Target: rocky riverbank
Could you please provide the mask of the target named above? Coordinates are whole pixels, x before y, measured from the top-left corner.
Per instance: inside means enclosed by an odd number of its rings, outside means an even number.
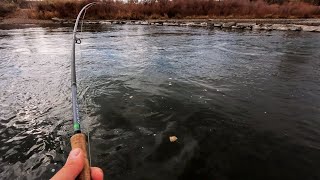
[[[281,31],[301,31],[316,32],[320,32],[320,19],[179,19],[175,20],[150,20],[142,21],[128,20],[124,21],[114,20],[86,20],[86,24],[91,24],[110,25],[114,24],[123,25],[125,24],[130,25],[142,25],[165,26],[180,26],[193,27],[216,28],[227,29],[260,30],[272,31],[276,30]],[[68,20],[64,19],[54,18],[50,21],[46,20],[42,20],[22,19],[13,18],[11,19],[3,19],[0,23],[0,25],[7,24],[74,24],[74,20]]]
[[[193,20],[159,20],[137,21],[117,21],[119,20],[86,21],[86,23],[90,24],[113,25],[111,24],[143,25],[166,26],[176,26],[199,27],[213,28],[230,29],[256,30],[264,30],[271,31],[275,30],[282,31],[301,31],[316,32],[320,32],[320,19],[211,19],[207,20],[195,19]],[[51,19],[56,23],[67,24],[73,24],[74,22],[69,20],[65,20],[56,18]]]

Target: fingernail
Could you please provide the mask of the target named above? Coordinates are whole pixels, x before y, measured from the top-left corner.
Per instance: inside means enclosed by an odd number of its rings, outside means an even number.
[[[69,157],[72,159],[77,158],[81,151],[80,148],[75,148],[77,149],[74,149],[70,152]]]

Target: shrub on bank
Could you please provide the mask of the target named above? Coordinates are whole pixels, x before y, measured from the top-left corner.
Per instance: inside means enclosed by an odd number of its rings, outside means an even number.
[[[4,2],[0,2],[0,17],[2,17],[6,16],[6,15],[11,13],[16,10],[17,6],[15,4],[11,3]]]
[[[271,4],[266,1],[260,0],[253,1],[251,0],[225,0],[221,1],[211,0],[160,0],[131,1],[127,3],[123,1],[104,0],[103,2],[89,9],[86,17],[94,19],[155,19],[199,17],[218,18],[299,18],[320,17],[320,10],[319,6],[301,2],[282,2],[282,4]],[[82,7],[91,1],[86,0],[82,1],[51,0],[39,3],[33,13],[34,16],[41,19],[50,19],[54,17],[65,18],[75,18]]]

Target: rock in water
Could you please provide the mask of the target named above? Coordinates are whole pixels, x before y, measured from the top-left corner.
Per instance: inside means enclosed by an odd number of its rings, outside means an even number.
[[[220,23],[214,23],[213,25],[214,27],[218,27],[221,28],[222,26],[222,24]]]
[[[231,27],[236,25],[236,23],[234,22],[226,22],[228,23],[224,23],[222,26],[222,28],[231,28]]]

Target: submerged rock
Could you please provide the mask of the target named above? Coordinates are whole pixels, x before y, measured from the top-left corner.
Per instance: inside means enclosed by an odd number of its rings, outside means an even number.
[[[235,24],[237,25],[230,27],[233,29],[244,29],[246,26],[239,24]]]
[[[186,26],[195,26],[197,25],[193,22],[189,22],[184,25]]]
[[[109,21],[101,21],[98,23],[105,25],[110,25],[113,24]]]
[[[129,21],[125,23],[128,25],[134,25],[135,23],[135,21]]]
[[[283,24],[273,24],[272,27],[273,30],[278,30],[285,31],[289,30],[288,26],[287,26]]]
[[[301,31],[302,29],[302,28],[296,25],[291,25],[293,26],[289,27],[289,30],[294,31]]]
[[[273,30],[272,24],[260,24],[252,26],[252,30],[265,30],[269,31]]]
[[[164,22],[163,25],[166,26],[179,26],[179,24],[178,23]]]
[[[252,30],[262,30],[263,28],[262,29],[262,24],[257,24],[253,26],[252,25]]]
[[[245,23],[239,22],[240,23],[232,22],[215,22],[211,19],[208,21],[198,22],[186,21],[178,22],[174,21],[170,21],[164,22],[160,20],[158,21],[151,21],[153,22],[145,21],[87,21],[88,24],[98,24],[96,23],[107,25],[112,24],[116,24],[139,25],[144,25],[167,26],[177,26],[200,27],[207,27],[230,28],[234,29],[257,30],[263,30],[270,31],[274,30],[283,31],[301,31],[316,32],[320,32],[320,26],[299,25],[293,24],[266,24],[268,23],[258,24],[250,22],[243,22]],[[56,22],[60,22],[64,20],[57,18],[53,18],[52,20]]]
[[[222,28],[231,28],[231,27],[236,25],[236,23],[234,22],[226,22],[228,23],[224,23],[222,24]]]
[[[208,23],[207,22],[203,22],[199,24],[204,27],[208,26]]]
[[[235,25],[231,27],[234,29],[250,29],[251,30],[254,25],[257,25],[254,23],[238,23]]]
[[[300,25],[300,27],[303,31],[312,32],[320,32],[320,26],[310,26]]]
[[[272,24],[263,24],[262,26],[262,30],[265,30],[269,31],[273,30],[273,28]]]
[[[151,24],[147,21],[141,21],[141,23],[139,24],[144,25],[149,25]]]
[[[243,27],[244,28],[242,29],[251,30],[254,25],[256,25],[256,23],[237,23],[237,26]]]
[[[302,28],[296,25],[286,24],[273,24],[272,27],[273,30],[287,31],[291,30],[289,31],[301,31],[302,29]]]
[[[99,24],[99,22],[97,21],[88,21],[85,23],[90,24]]]
[[[222,24],[220,23],[215,23],[214,22],[213,27],[217,27],[221,28],[222,26]]]
[[[163,26],[163,22],[153,22],[155,23],[151,23],[151,25],[159,26]]]

